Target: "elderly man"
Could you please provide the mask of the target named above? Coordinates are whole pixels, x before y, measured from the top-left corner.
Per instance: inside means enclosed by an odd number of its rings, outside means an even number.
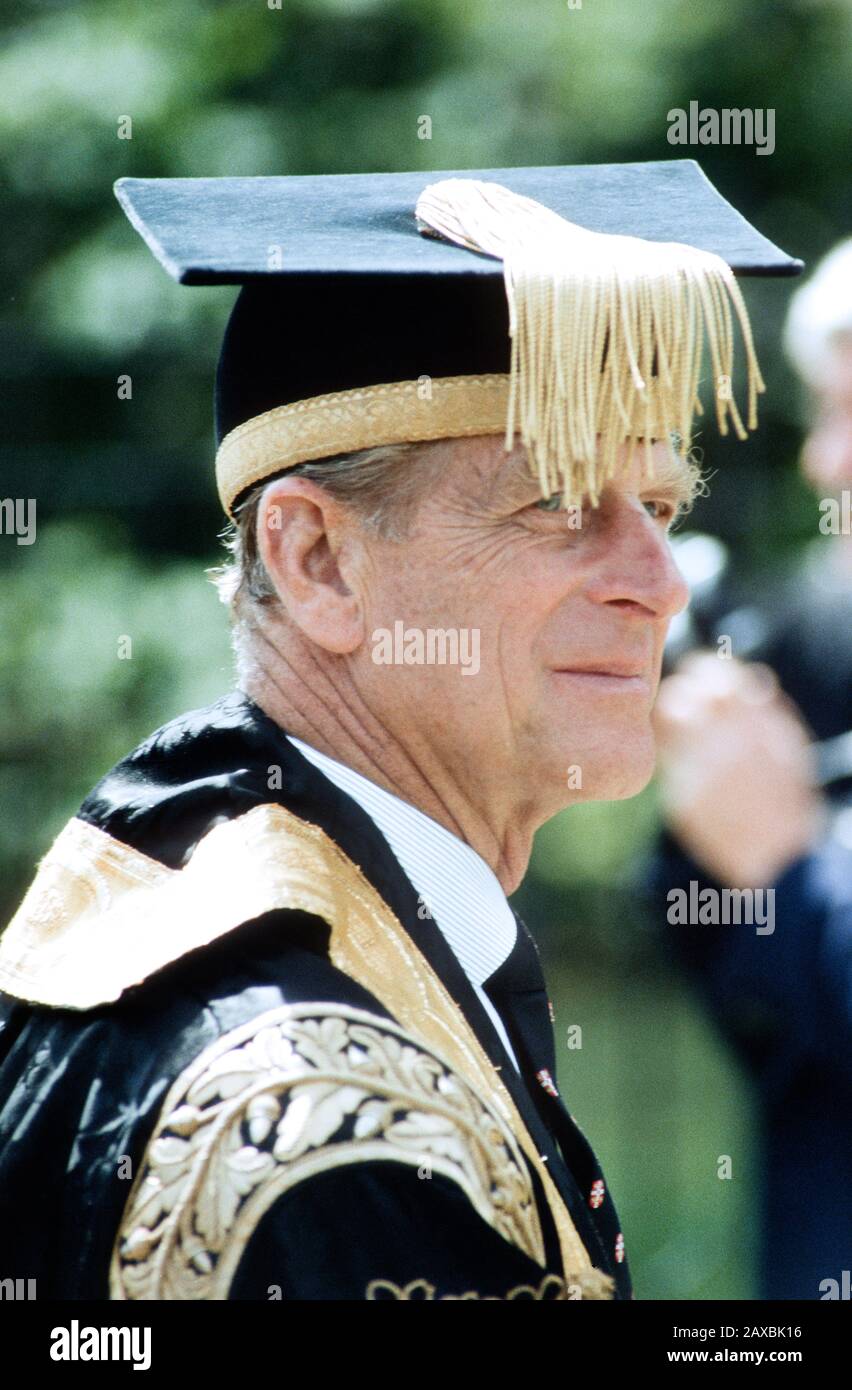
[[[503,171],[504,181],[441,180],[417,199],[418,234],[410,175],[380,180],[138,181],[119,190],[134,223],[180,279],[238,278],[246,282],[228,327],[218,375],[219,494],[234,523],[231,563],[218,580],[233,613],[239,689],[215,705],[165,725],[102,780],[54,845],[0,947],[5,1023],[0,1081],[0,1171],[6,1256],[38,1281],[40,1296],[133,1299],[623,1299],[632,1296],[623,1233],[600,1166],[557,1090],[553,1034],[535,944],[505,899],[523,878],[535,828],[573,800],[630,797],[648,781],[655,757],[650,718],[668,621],[687,601],[666,534],[696,486],[686,455],[705,323],[713,355],[718,419],[744,432],[730,391],[732,302],[744,329],[751,396],[760,386],[744,309],[727,262],[702,244],[657,244],[711,203],[717,239],[732,263],[788,271],[796,265],[743,225],[687,164],[632,170],[641,226],[627,225],[607,169],[582,190],[609,230],[657,232],[657,240],[587,232],[563,219],[576,171]],[[275,232],[285,240],[271,278],[260,265]],[[355,274],[347,216],[362,217]],[[340,225],[347,239],[329,252],[324,233]],[[476,664],[440,659],[475,648]],[[548,207],[525,197],[544,183]],[[389,662],[385,634],[402,634]],[[675,225],[647,216],[664,205]],[[336,215],[327,188],[347,203]],[[385,240],[371,263],[371,235]]]

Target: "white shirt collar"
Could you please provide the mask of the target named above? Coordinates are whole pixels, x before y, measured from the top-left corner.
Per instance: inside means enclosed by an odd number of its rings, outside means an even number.
[[[477,992],[486,980],[503,964],[516,943],[517,923],[497,877],[475,850],[426,814],[350,768],[292,736],[287,736],[300,752],[346,794],[350,795],[374,821]]]

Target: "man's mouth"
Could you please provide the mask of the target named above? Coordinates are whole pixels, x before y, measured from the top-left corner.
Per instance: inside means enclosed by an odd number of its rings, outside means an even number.
[[[649,693],[651,689],[651,678],[647,666],[633,663],[623,663],[616,661],[602,661],[581,665],[554,669],[553,674],[564,680],[569,680],[579,685],[604,692],[627,694]]]

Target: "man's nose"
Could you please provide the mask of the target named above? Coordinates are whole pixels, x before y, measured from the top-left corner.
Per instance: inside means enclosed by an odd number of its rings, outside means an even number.
[[[596,602],[618,606],[628,612],[634,608],[636,615],[668,620],[684,609],[689,599],[689,589],[675,562],[668,538],[658,521],[653,520],[638,502],[632,506],[624,504],[608,539],[606,557],[588,587],[589,596]]]

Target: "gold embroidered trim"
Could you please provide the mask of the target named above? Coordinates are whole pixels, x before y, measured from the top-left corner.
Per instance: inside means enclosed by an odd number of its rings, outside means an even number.
[[[173,921],[150,911],[162,892],[168,897],[180,875],[84,821],[72,817],[41,861],[31,886],[0,939],[0,990],[30,1002],[56,1007],[84,1009],[115,1000],[126,989],[205,940],[201,921]],[[218,932],[214,926],[205,939],[213,940]]]
[[[272,409],[239,425],[222,440],[216,456],[217,485],[223,508],[230,515],[235,498],[259,481],[298,463],[380,445],[505,433],[509,398],[509,374],[484,374],[382,384],[322,395]]]
[[[538,1285],[516,1285],[501,1296],[484,1294],[471,1290],[458,1294],[438,1295],[435,1286],[424,1279],[416,1279],[403,1287],[382,1278],[373,1280],[367,1285],[366,1298],[370,1301],[396,1300],[402,1301],[586,1301],[612,1298],[607,1286],[612,1283],[598,1271],[591,1271],[595,1275],[600,1275],[600,1279],[587,1278],[582,1284],[578,1282],[568,1284],[559,1276],[547,1274]]]
[[[531,1258],[542,1261],[541,1237],[532,1185],[516,1142],[505,1122],[459,1076],[396,1024],[363,1010],[339,1004],[283,1005],[254,1019],[213,1043],[182,1073],[169,1092],[129,1198],[114,1247],[110,1277],[112,1299],[225,1300],[243,1252],[262,1217],[282,1194],[313,1176],[350,1164],[391,1160],[446,1176],[460,1187],[481,1218]]]
[[[72,821],[43,861],[33,886],[0,941],[0,988],[20,998],[57,1007],[88,1008],[116,999],[126,989],[189,952],[266,913],[287,907],[321,917],[331,928],[329,953],[332,963],[378,998],[390,1015],[461,1075],[508,1123],[542,1184],[558,1233],[566,1278],[572,1281],[591,1268],[588,1253],[510,1095],[461,1010],[385,902],[343,851],[318,827],[304,822],[279,805],[267,804],[216,826],[199,842],[185,867],[172,871],[82,821]]]

